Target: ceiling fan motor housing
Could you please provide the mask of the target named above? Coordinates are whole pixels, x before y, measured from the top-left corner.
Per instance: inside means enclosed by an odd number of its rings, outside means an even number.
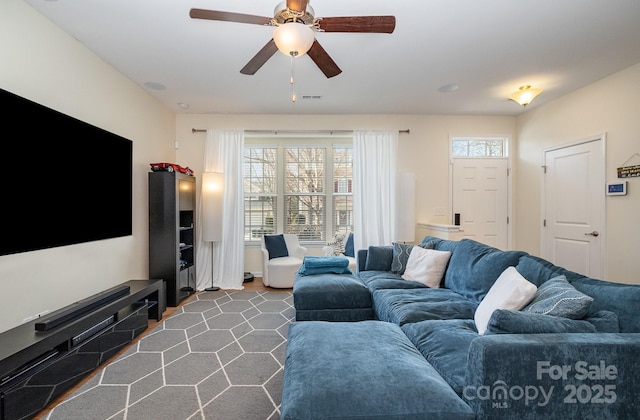
[[[286,23],[297,21],[304,24],[308,25],[312,25],[314,21],[315,17],[315,13],[313,9],[310,5],[307,5],[305,12],[306,13],[302,13],[289,9],[285,1],[278,4],[274,10],[274,16],[273,20],[277,26]]]

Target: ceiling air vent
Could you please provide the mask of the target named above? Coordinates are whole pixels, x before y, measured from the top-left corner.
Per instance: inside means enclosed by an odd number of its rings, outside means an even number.
[[[321,96],[319,95],[303,95],[302,98],[304,100],[317,100],[321,99]]]

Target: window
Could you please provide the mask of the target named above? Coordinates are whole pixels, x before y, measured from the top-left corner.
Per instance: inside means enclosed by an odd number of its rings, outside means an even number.
[[[301,241],[313,241],[325,243],[336,231],[351,231],[353,226],[352,189],[352,145],[334,144],[330,140],[315,139],[311,142],[302,144],[300,139],[246,139],[244,158],[244,197],[245,241],[259,241],[264,234],[277,233],[296,233]]]
[[[352,188],[353,170],[353,158],[352,147],[334,147],[333,152],[333,209],[331,217],[332,219],[332,233],[352,231],[353,225],[353,192]]]
[[[277,148],[267,147],[245,148],[243,172],[244,172],[245,214],[245,240],[260,239],[263,234],[274,233],[276,228],[275,224],[277,207],[277,177],[276,166]]]
[[[497,157],[507,157],[507,138],[462,137],[457,137],[452,139],[452,157],[465,157],[474,158]]]

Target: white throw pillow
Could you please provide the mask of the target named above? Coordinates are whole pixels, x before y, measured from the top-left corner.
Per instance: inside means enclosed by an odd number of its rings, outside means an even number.
[[[492,286],[476,310],[474,317],[477,330],[480,335],[484,334],[492,314],[496,309],[520,310],[533,300],[537,291],[537,287],[532,283],[527,280],[512,266],[504,270],[496,281]]]
[[[419,282],[431,288],[439,288],[442,278],[451,255],[451,251],[442,251],[430,249],[425,249],[415,245],[411,250],[407,261],[406,268],[402,277],[404,279]]]

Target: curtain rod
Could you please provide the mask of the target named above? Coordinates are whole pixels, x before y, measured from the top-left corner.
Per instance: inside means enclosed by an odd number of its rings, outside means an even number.
[[[353,133],[354,130],[244,130],[245,133],[260,134],[300,134],[344,134]],[[206,129],[200,129],[192,128],[192,133],[206,132]],[[399,130],[398,133],[404,133],[409,134],[411,129],[407,129],[405,130]]]

